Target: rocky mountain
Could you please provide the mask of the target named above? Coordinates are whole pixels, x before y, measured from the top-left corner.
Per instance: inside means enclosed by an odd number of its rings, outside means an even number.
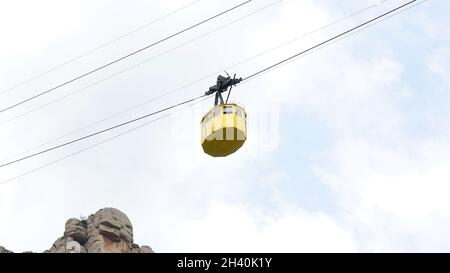
[[[86,219],[71,218],[66,221],[64,234],[53,243],[52,248],[43,252],[50,253],[153,253],[153,250],[148,246],[140,246],[134,243],[133,238],[133,227],[128,217],[122,212],[114,208],[104,208],[91,215]],[[10,253],[12,252],[0,246],[0,253]]]

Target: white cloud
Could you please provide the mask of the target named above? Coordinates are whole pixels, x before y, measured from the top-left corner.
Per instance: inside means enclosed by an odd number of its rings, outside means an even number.
[[[362,249],[382,251],[400,251],[404,250],[415,251],[448,251],[450,240],[447,232],[450,227],[450,222],[447,216],[450,212],[450,206],[448,202],[450,174],[450,159],[446,152],[450,147],[450,143],[445,139],[432,139],[424,141],[409,141],[404,139],[395,143],[376,143],[372,141],[359,141],[355,139],[347,139],[338,142],[335,148],[329,154],[328,163],[334,167],[327,167],[317,172],[324,182],[330,184],[338,195],[345,216],[354,228],[358,236]]]
[[[170,239],[166,248],[160,251],[203,252],[320,252],[326,251],[341,252],[350,252],[356,250],[351,234],[331,217],[321,213],[311,213],[298,208],[282,208],[278,213],[268,213],[257,208],[237,204],[233,205],[215,202],[208,206],[207,215],[181,223],[175,236]]]
[[[414,123],[413,117],[402,111],[398,104],[406,97],[403,90],[416,88],[412,86],[404,86],[401,63],[390,55],[379,54],[377,58],[367,62],[357,60],[346,54],[346,73],[335,72],[339,78],[335,87],[325,94],[314,93],[304,96],[303,100],[310,111],[321,118],[333,128],[334,140],[333,147],[323,154],[322,160],[316,164],[316,173],[324,183],[330,186],[337,197],[342,214],[358,239],[358,247],[364,251],[448,251],[450,242],[447,234],[450,224],[446,217],[450,212],[450,208],[447,197],[450,193],[450,158],[447,152],[450,148],[449,133],[445,128],[426,137],[412,135],[406,131],[406,123]],[[437,73],[446,74],[445,63],[440,63],[444,51],[434,52],[431,64],[432,69]],[[333,71],[324,71],[323,76],[328,79],[333,78]],[[318,83],[313,85],[323,90],[329,90]],[[337,68],[327,63],[331,70]]]
[[[80,29],[80,5],[75,1],[71,1],[63,2],[55,0],[34,1],[22,0],[17,1],[2,1],[0,12],[0,22],[2,36],[7,37],[0,45],[0,58],[11,63],[22,54],[41,51],[52,43],[75,33]]]
[[[450,48],[446,47],[439,47],[432,51],[429,57],[428,61],[428,65],[431,71],[434,73],[443,81],[450,87]]]

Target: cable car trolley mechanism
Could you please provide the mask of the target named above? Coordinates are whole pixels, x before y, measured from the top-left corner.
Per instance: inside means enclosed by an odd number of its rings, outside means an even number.
[[[246,121],[247,115],[244,108],[234,103],[228,103],[232,87],[242,81],[242,78],[236,79],[235,74],[232,79],[227,73],[227,77],[219,75],[217,79],[217,84],[209,88],[205,95],[211,95],[215,93],[215,98],[214,107],[205,114],[201,121],[201,142],[204,152],[209,155],[215,157],[225,157],[237,151],[245,143],[247,136],[247,123]],[[229,89],[226,101],[223,100],[222,93],[228,90]]]

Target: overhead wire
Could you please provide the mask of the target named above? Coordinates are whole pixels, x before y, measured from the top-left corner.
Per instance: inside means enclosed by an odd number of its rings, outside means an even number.
[[[376,24],[378,24],[391,18],[407,11],[428,1],[429,0],[415,0],[410,2],[409,2],[408,6],[403,8],[402,10],[399,10],[395,13],[391,13],[382,18],[380,18],[376,21],[370,23],[352,32],[342,36],[328,43],[307,51],[300,56],[305,56],[318,50],[324,48],[333,44],[339,41],[354,35]],[[268,67],[262,71],[253,75],[246,77],[245,84],[263,75],[267,72],[270,72],[270,70],[275,68],[279,68],[291,62],[295,61],[295,56],[294,58],[290,58],[287,59],[280,62],[277,66],[273,66],[272,68]],[[410,4],[417,2],[416,4],[412,5]]]
[[[195,0],[168,13],[141,26],[130,31],[115,38],[104,43],[69,60],[65,62],[51,68],[41,73],[35,75],[13,86],[2,91],[0,91],[0,95],[7,93],[15,89],[44,76],[56,70],[83,58],[93,53],[125,38],[148,27],[160,21],[173,15],[194,5],[203,0]]]
[[[0,185],[8,183],[30,174],[52,165],[69,158],[89,150],[100,145],[111,141],[119,137],[124,135],[129,134],[139,129],[149,125],[157,121],[161,120],[170,116],[176,113],[191,107],[201,102],[205,101],[208,97],[204,98],[204,99],[196,101],[182,108],[176,110],[170,113],[168,113],[152,120],[146,122],[140,125],[110,137],[106,139],[96,143],[88,146],[80,150],[76,151],[57,159],[31,170],[9,179],[0,182]]]
[[[245,15],[231,21],[212,30],[200,35],[181,44],[177,46],[164,51],[156,55],[146,59],[125,69],[119,71],[102,79],[96,81],[88,85],[74,91],[51,101],[44,104],[36,107],[26,112],[20,114],[4,121],[0,122],[0,127],[18,119],[26,116],[39,110],[77,94],[81,92],[115,77],[131,70],[150,61],[167,54],[186,45],[198,40],[222,29],[238,22],[244,19],[254,15],[285,0],[277,0],[272,2],[267,5],[260,8]]]
[[[384,17],[397,11],[420,0],[412,0],[408,2],[386,12],[367,21],[354,27],[339,34],[328,39],[309,48],[305,50],[291,56],[276,63],[263,69],[252,74],[242,79],[244,81],[256,76],[282,64],[290,60],[309,52],[326,44],[334,40],[336,40],[350,33]]]
[[[0,165],[0,168],[34,157],[54,150],[61,148],[80,141],[93,137],[124,126],[147,118],[155,115],[169,110],[188,103],[198,100],[206,96],[207,95],[201,95],[201,96],[183,101],[183,102],[178,103],[144,115],[113,126],[93,133],[73,140],[63,143],[33,154]]]
[[[355,27],[351,28],[352,31],[347,30],[338,35],[326,40],[326,43],[322,42],[291,56],[291,57],[285,59],[258,71],[244,78],[243,81],[247,82],[263,74],[279,67],[301,56],[312,52],[327,44],[349,37],[353,34],[358,33],[357,29],[365,29],[385,20],[378,20],[383,18],[387,19],[393,17],[393,16],[410,9],[427,1],[428,0],[413,0],[406,3],[365,22]],[[93,147],[100,145],[102,143],[98,143],[87,148],[54,161],[26,173],[1,182],[0,184],[5,184],[25,175],[48,166]],[[210,96],[203,95],[193,99],[156,111],[156,112],[160,113],[166,109],[170,109],[186,103],[193,102],[201,98],[207,99]],[[12,161],[8,163],[0,165],[0,167],[7,166],[44,153],[46,151],[41,151],[41,152],[33,154],[17,160]],[[55,149],[59,146],[62,147],[76,142],[78,140],[73,140],[46,150],[50,151]],[[145,115],[126,122],[128,124],[152,115],[152,113]],[[119,135],[123,135],[131,132],[146,125],[133,128]],[[108,128],[90,135],[97,135],[109,129]],[[124,125],[120,125],[120,124],[109,128],[117,128]],[[86,139],[89,135],[79,139]],[[412,4],[417,2],[416,6]]]
[[[89,71],[69,80],[49,89],[32,96],[0,110],[0,114],[5,112],[30,101],[49,93],[53,91],[69,84],[85,77],[105,68],[117,63],[121,61],[137,54],[147,49],[157,45],[172,38],[190,30],[197,27],[218,17],[234,10],[253,1],[254,0],[248,0],[233,7],[219,13],[186,28],[159,40],[137,50],[127,54],[108,63]]]
[[[259,57],[290,44],[298,40],[306,37],[345,20],[351,18],[379,5],[389,0],[383,0],[383,1],[373,4],[334,21],[311,31],[296,37],[295,38],[252,56],[215,72],[202,77],[194,81],[188,83],[182,86],[146,100],[136,105],[127,108],[119,112],[97,121],[82,127],[74,130],[33,147],[2,159],[0,163],[5,162],[13,158],[20,156],[69,136],[99,124],[136,109],[156,100],[182,90],[193,85],[218,74],[222,71],[230,69]]]
[[[263,69],[250,75],[242,79],[242,83],[243,82],[264,72],[274,68],[280,65],[301,55],[303,55],[321,46],[346,35],[351,32],[367,25],[396,11],[417,1],[418,0],[413,0],[396,8],[391,10],[354,27],[335,36],[311,47],[292,56],[274,64]],[[0,168],[10,165],[41,154],[63,147],[74,143],[97,135],[123,126],[137,121],[173,108],[172,106],[161,110],[157,111],[129,121],[111,127],[89,135],[61,144],[27,156],[11,161],[6,163],[0,164]],[[192,100],[192,99],[175,105],[175,107],[192,101]],[[194,100],[204,97],[204,95],[196,98]]]

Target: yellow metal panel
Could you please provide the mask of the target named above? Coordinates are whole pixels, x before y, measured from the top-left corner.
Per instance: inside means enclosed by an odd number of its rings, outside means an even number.
[[[211,156],[220,157],[226,156],[238,150],[245,142],[247,133],[246,118],[245,112],[243,108],[234,104],[225,104],[223,105],[215,106],[211,111],[206,114],[202,124],[202,137],[201,135],[202,146],[205,152]],[[232,113],[224,114],[224,108],[228,111],[232,111]],[[240,117],[236,111],[238,108],[241,113]],[[211,119],[208,119],[208,114],[212,114]]]

